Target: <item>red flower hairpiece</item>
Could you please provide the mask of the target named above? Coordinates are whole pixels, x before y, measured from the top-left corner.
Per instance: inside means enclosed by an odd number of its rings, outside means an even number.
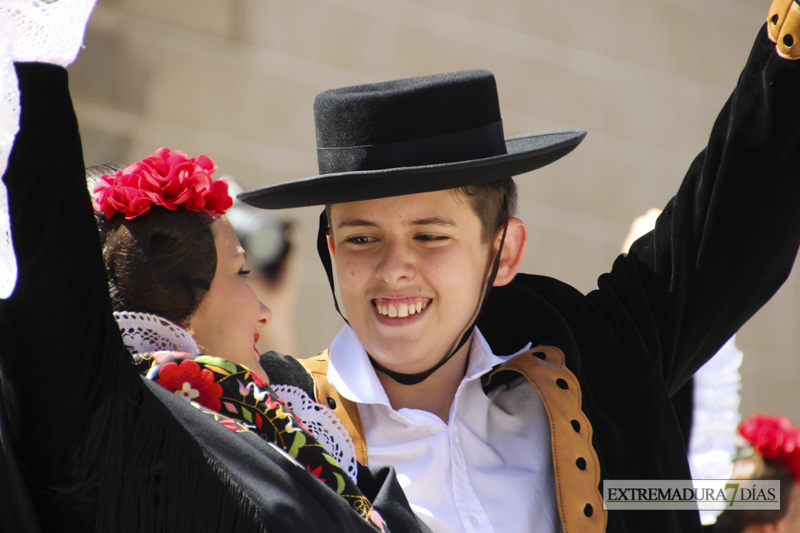
[[[800,428],[794,427],[789,419],[785,417],[772,417],[765,415],[754,415],[739,426],[739,433],[753,446],[754,450],[765,458],[776,461],[793,473],[796,481],[800,483]]]
[[[214,217],[222,215],[233,203],[228,191],[228,184],[224,179],[212,180],[211,175],[217,168],[216,162],[203,155],[190,159],[183,151],[161,148],[150,156],[112,175],[104,175],[98,181],[93,191],[93,205],[96,211],[103,211],[109,221],[116,213],[123,213],[126,219],[131,219],[148,212],[153,205],[158,205],[174,211],[180,207],[188,210],[202,212]]]

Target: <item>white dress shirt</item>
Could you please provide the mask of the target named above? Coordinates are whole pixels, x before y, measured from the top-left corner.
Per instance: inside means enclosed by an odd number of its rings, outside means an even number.
[[[505,360],[493,354],[482,334],[475,328],[467,372],[458,389],[450,411],[449,424],[428,411],[406,408],[394,410],[360,342],[350,327],[345,326],[331,344],[328,380],[342,396],[357,403],[364,424],[369,464],[391,464],[397,471],[399,480],[413,509],[434,532],[556,533],[561,531],[556,502],[549,423],[544,407],[535,389],[523,377],[484,393],[480,377]]]

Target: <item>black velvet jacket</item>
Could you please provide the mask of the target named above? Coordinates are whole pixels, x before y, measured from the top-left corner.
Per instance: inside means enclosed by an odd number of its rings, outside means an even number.
[[[138,376],[112,315],[98,238],[85,182],[80,138],[68,90],[66,71],[50,64],[17,64],[21,92],[21,124],[4,179],[8,189],[13,238],[20,272],[14,295],[0,303],[0,531],[213,531],[374,531],[340,497],[253,433],[235,433],[170,392]],[[391,470],[384,469],[360,472],[360,489],[372,500],[394,532],[425,530],[411,512]]]
[[[594,430],[592,443],[599,457],[602,479],[690,479],[682,433],[670,399],[706,360],[779,289],[793,266],[800,238],[800,63],[779,57],[763,28],[734,92],[718,116],[706,149],[694,160],[676,196],[667,204],[653,231],[638,240],[627,255],[619,256],[610,272],[599,277],[598,289],[585,295],[554,279],[520,274],[510,285],[492,290],[479,327],[497,354],[512,353],[528,342],[560,347],[566,357],[566,365],[580,381],[584,410]],[[608,512],[608,532],[684,532],[701,531],[696,512]]]

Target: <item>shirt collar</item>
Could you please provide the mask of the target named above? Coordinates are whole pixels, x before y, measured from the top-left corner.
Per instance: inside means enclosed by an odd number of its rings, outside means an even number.
[[[389,400],[380,382],[365,350],[350,326],[346,324],[330,344],[328,378],[331,385],[344,397],[357,403],[390,405]],[[473,332],[467,371],[462,383],[480,378],[505,360],[492,353],[488,343],[477,327]]]

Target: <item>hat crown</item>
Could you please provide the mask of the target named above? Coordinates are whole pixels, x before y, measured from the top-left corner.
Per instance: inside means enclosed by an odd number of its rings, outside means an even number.
[[[495,79],[491,72],[484,70],[470,70],[347,87],[323,92],[317,96],[314,106],[320,172],[324,173],[431,164],[496,155],[506,152]],[[369,153],[357,150],[366,149]]]

